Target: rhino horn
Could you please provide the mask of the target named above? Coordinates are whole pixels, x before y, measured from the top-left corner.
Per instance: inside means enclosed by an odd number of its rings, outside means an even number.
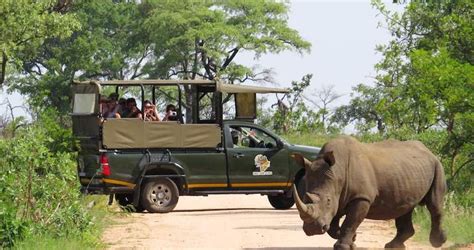
[[[296,188],[296,185],[293,185],[293,195],[297,209],[298,209],[299,213],[301,219],[306,222],[310,222],[314,221],[315,215],[313,206],[305,204],[300,198],[298,192]]]

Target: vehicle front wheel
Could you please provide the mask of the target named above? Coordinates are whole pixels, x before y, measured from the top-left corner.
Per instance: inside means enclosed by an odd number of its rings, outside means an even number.
[[[282,195],[271,196],[273,195],[268,195],[268,199],[270,203],[275,209],[284,210],[291,208],[294,204],[295,203],[293,197],[288,197],[284,194],[280,194]]]
[[[165,213],[169,212],[173,210],[177,204],[179,198],[179,194],[178,189],[175,183],[171,179],[167,178],[162,178],[153,180],[146,183],[143,189],[142,196],[142,203],[145,209],[152,213]]]

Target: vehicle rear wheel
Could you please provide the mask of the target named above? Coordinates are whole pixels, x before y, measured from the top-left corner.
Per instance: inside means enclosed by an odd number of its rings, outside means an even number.
[[[178,189],[175,183],[171,179],[167,178],[161,178],[154,180],[150,181],[145,184],[142,194],[142,203],[145,209],[152,213],[165,213],[169,212],[173,210],[177,204],[179,198],[179,194]]]
[[[140,203],[139,206],[133,206],[133,194],[115,194],[115,198],[116,202],[120,205],[123,210],[133,212],[143,212],[144,210],[143,206]]]
[[[272,195],[268,195],[268,199],[270,203],[275,209],[284,210],[291,208],[294,204],[295,203],[293,197],[287,197],[287,195],[283,194],[279,195],[273,196]]]

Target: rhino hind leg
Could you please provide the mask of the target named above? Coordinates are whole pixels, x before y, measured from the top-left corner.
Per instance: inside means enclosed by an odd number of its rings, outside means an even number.
[[[442,228],[441,225],[442,214],[441,210],[442,206],[441,204],[434,204],[428,201],[426,205],[431,215],[431,223],[430,242],[433,247],[440,247],[446,242],[447,238],[446,234]]]
[[[394,239],[385,245],[385,248],[405,248],[404,242],[412,236],[413,236],[415,232],[414,229],[412,222],[412,217],[413,209],[406,214],[395,219],[396,225],[397,233]]]
[[[446,184],[443,171],[443,168],[439,162],[438,163],[435,168],[435,177],[432,185],[428,193],[424,198],[424,202],[431,215],[431,223],[430,242],[433,247],[440,247],[446,242],[447,238],[446,234],[442,228],[442,216],[443,202],[444,196],[446,192]]]

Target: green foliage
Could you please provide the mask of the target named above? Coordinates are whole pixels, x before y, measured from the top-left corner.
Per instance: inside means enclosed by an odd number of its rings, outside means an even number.
[[[16,131],[22,127],[27,125],[27,121],[25,117],[21,116],[19,117],[14,117],[14,119],[10,121],[7,120],[5,121],[6,123],[5,127],[1,129],[1,138],[10,138],[15,137],[16,133]]]
[[[380,46],[376,49],[383,54],[383,58],[375,67],[377,73],[375,87],[359,84],[354,90],[354,97],[349,104],[338,109],[333,119],[345,125],[354,121],[359,132],[367,133],[376,128],[382,138],[396,138],[405,139],[409,137],[422,140],[427,140],[434,144],[425,143],[436,154],[440,156],[451,188],[462,193],[470,188],[474,170],[474,57],[473,51],[474,35],[472,27],[473,1],[462,0],[460,1],[432,2],[411,1],[402,13],[388,11],[382,1],[373,1],[373,4],[385,18],[385,22],[393,38],[387,45]],[[432,135],[437,140],[429,140]]]
[[[337,136],[337,134],[333,134],[311,133],[306,132],[304,133],[295,133],[283,134],[282,137],[286,139],[289,142],[293,144],[304,145],[310,146],[321,147],[329,140]]]
[[[2,22],[0,22],[0,84],[2,84],[6,73],[6,64],[11,63],[21,67],[23,60],[32,58],[37,55],[38,50],[46,39],[55,38],[64,38],[70,36],[74,30],[77,30],[80,26],[74,15],[61,13],[62,8],[67,8],[57,1],[47,0],[5,0],[0,2],[0,16],[2,16]]]
[[[51,237],[73,237],[80,238],[92,225],[92,218],[82,206],[79,191],[79,183],[76,178],[74,154],[69,152],[71,144],[66,141],[72,141],[70,132],[61,131],[59,127],[52,122],[54,115],[42,121],[18,131],[16,137],[8,140],[0,140],[0,170],[2,174],[0,178],[0,246],[4,247],[11,246],[27,237],[47,235]]]
[[[382,102],[380,94],[381,88],[379,87],[372,87],[362,84],[360,84],[353,88],[353,93],[351,93],[352,100],[351,98],[349,105],[344,105],[337,108],[334,115],[331,120],[343,127],[353,123],[358,131],[364,133],[371,131],[375,127],[379,133],[383,133],[385,130],[384,118],[381,112],[377,111],[380,107],[384,107],[384,102]]]
[[[271,127],[276,131],[282,133],[293,133],[297,132],[301,133],[310,132],[324,132],[325,130],[324,124],[320,118],[322,113],[315,112],[303,102],[303,92],[311,84],[312,74],[308,74],[303,76],[301,82],[293,81],[290,89],[290,93],[285,94],[283,97],[279,98],[277,103],[268,110],[264,110],[260,106],[259,115],[261,116],[257,122],[263,126]],[[275,106],[277,107],[277,111],[271,111]],[[288,104],[287,105],[284,101],[285,99]]]
[[[234,62],[236,55],[243,51],[253,52],[257,56],[267,53],[277,53],[287,50],[294,50],[301,53],[309,50],[310,44],[301,38],[296,30],[290,28],[287,21],[288,5],[280,1],[249,1],[243,0],[221,1],[206,1],[156,0],[142,1],[81,0],[72,2],[67,10],[68,14],[75,16],[80,23],[82,28],[67,39],[47,39],[36,57],[23,57],[23,73],[11,78],[13,88],[30,97],[29,102],[35,108],[53,107],[63,114],[69,113],[69,104],[70,98],[69,87],[71,80],[96,78],[103,79],[172,78],[188,79],[203,78],[213,79],[217,77],[232,82],[241,82],[249,80],[267,80],[269,71],[255,72],[254,68]],[[189,108],[192,102],[190,92],[190,87],[186,86],[184,107]]]
[[[108,1],[80,0],[73,2],[67,11],[70,15],[74,15],[81,25],[81,29],[76,31],[69,37],[62,39],[51,38],[46,40],[39,50],[38,56],[23,58],[23,72],[11,78],[12,88],[18,90],[22,93],[29,96],[28,102],[37,112],[49,107],[53,107],[60,112],[60,115],[66,115],[70,110],[70,83],[77,78],[81,80],[106,76],[110,79],[123,79],[125,74],[135,75],[136,63],[142,57],[145,49],[141,39],[135,34],[139,30],[141,18],[134,3],[128,3]]]
[[[166,78],[175,75],[185,79],[194,79],[197,75],[212,79],[217,76],[223,79],[227,78],[225,71],[229,69],[232,73],[231,81],[251,75],[252,69],[232,61],[239,51],[252,51],[258,56],[262,54],[271,52],[276,53],[290,49],[294,49],[301,52],[309,49],[310,44],[302,39],[296,31],[288,27],[287,19],[288,5],[277,1],[244,1],[240,0],[224,1],[158,1],[146,1],[138,7],[145,16],[144,27],[151,40],[155,43],[154,50],[154,65],[150,74]]]

